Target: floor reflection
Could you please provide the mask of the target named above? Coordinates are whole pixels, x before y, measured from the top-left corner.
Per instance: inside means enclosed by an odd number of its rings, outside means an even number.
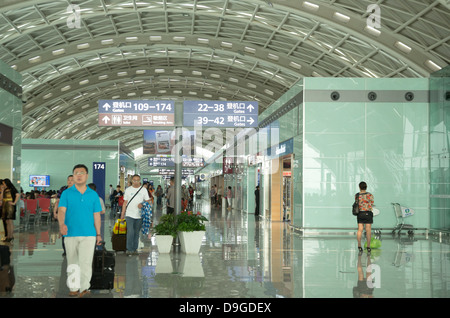
[[[450,252],[448,242],[440,242],[423,236],[409,237],[380,236],[382,247],[370,255],[357,253],[355,236],[329,236],[303,237],[294,232],[286,222],[271,223],[247,213],[210,208],[208,202],[199,201],[193,209],[202,212],[209,220],[201,251],[198,255],[187,255],[180,252],[177,245],[170,254],[159,254],[153,237],[141,237],[139,255],[127,256],[122,252],[116,253],[114,288],[110,290],[93,290],[91,297],[138,298],[176,298],[181,297],[258,298],[285,297],[324,298],[381,297],[385,298],[438,297],[446,298],[450,296],[448,284],[450,276]],[[66,263],[56,221],[48,224],[41,224],[17,231],[13,243],[0,243],[11,250],[10,265],[4,265],[0,271],[0,292],[2,297],[39,298],[68,298]],[[112,249],[111,236],[114,220],[108,213],[103,222],[103,231],[107,249]],[[154,210],[153,217],[155,225],[165,210],[160,208]]]

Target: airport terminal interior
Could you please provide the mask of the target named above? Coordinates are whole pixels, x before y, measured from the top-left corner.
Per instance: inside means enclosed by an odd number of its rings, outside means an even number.
[[[2,192],[0,298],[69,298],[71,278],[56,212],[59,198],[76,164],[88,167],[88,180],[104,203],[101,220],[102,251],[112,252],[115,264],[104,270],[111,274],[108,287],[91,288],[89,298],[201,298],[235,299],[326,298],[446,298],[450,297],[450,2],[443,0],[372,1],[335,0],[0,0],[0,175]],[[151,209],[142,209],[143,224],[137,251],[130,253],[114,245],[114,231],[123,208],[120,192],[135,185],[130,181],[137,174],[150,193]],[[190,252],[194,239],[185,240],[181,226],[165,252],[156,229],[173,207],[176,217],[184,211],[206,217],[197,250]],[[362,250],[358,250],[357,217],[350,213],[362,180],[374,198],[372,227],[362,233]],[[5,190],[14,187],[21,194],[13,214]],[[176,203],[166,199],[173,188]]]

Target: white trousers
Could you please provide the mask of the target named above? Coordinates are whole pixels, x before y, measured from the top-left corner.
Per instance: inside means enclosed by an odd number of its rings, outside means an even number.
[[[96,236],[91,236],[83,237],[65,237],[65,242],[67,262],[67,285],[70,291],[82,291],[90,289],[90,282],[92,274],[92,265],[94,252],[96,241]]]

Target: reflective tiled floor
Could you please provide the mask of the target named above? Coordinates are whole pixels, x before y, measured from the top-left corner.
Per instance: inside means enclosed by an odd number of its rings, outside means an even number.
[[[369,258],[366,252],[358,256],[355,236],[346,235],[303,237],[296,233],[285,223],[273,223],[255,218],[252,214],[211,209],[205,201],[198,206],[208,218],[207,232],[199,255],[189,256],[176,251],[166,255],[159,254],[153,239],[141,238],[140,255],[126,256],[122,251],[116,254],[115,285],[112,291],[92,291],[91,297],[177,298],[182,297],[219,298],[284,298],[342,298],[365,297],[400,298],[448,298],[450,294],[450,245],[419,234],[412,238],[405,236],[399,238],[381,234],[382,249],[374,250]],[[15,285],[11,294],[1,290],[2,297],[40,298],[67,297],[66,276],[66,264],[56,223],[42,224],[15,232],[15,241],[10,245],[12,253],[11,261],[14,271]],[[110,236],[114,220],[107,216],[104,222],[104,230],[107,250],[112,248]],[[372,265],[372,284],[366,282],[368,265]],[[154,216],[156,222],[164,211],[156,210]]]

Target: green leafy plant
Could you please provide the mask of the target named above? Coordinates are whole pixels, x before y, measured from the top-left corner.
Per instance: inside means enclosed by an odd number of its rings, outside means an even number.
[[[154,227],[155,234],[158,235],[171,235],[172,237],[176,237],[177,235],[177,226],[175,222],[175,217],[171,214],[168,214],[161,216],[159,223]]]
[[[200,212],[194,213],[191,211],[184,212],[185,211],[182,212],[176,216],[177,230],[178,231],[190,232],[197,231],[203,231],[205,230],[205,226],[204,222],[209,220],[207,218],[203,216]]]

